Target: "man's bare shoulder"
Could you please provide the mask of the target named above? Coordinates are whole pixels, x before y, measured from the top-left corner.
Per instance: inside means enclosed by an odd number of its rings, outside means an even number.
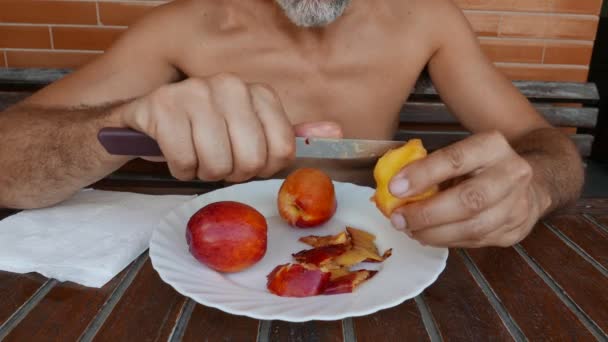
[[[393,0],[392,3],[394,9],[400,13],[405,13],[413,15],[422,20],[434,19],[445,20],[456,20],[457,18],[462,16],[462,12],[454,2],[453,0],[406,0],[408,1]],[[428,21],[428,25],[438,26],[436,21]]]
[[[111,56],[115,50],[122,51],[126,49],[168,62],[174,66],[184,52],[204,38],[206,44],[219,37],[225,22],[229,20],[229,13],[222,1],[206,0],[176,0],[151,9],[147,14],[131,25],[124,36],[112,46],[108,52]]]
[[[27,99],[31,103],[52,106],[72,106],[76,104],[96,105],[128,98],[133,98],[146,94],[160,86],[180,79],[181,75],[177,67],[179,58],[197,41],[203,36],[202,30],[212,31],[207,27],[212,27],[213,20],[205,20],[205,18],[222,18],[214,13],[217,7],[212,0],[177,0],[156,7],[130,26],[128,30],[103,54],[67,77],[47,87]]]
[[[438,48],[445,40],[449,40],[455,36],[467,36],[473,33],[461,9],[451,0],[409,0],[405,1],[399,0],[392,0],[393,13],[399,13],[410,22],[408,26],[413,28]]]
[[[129,29],[130,33],[140,35],[150,35],[161,39],[158,40],[170,40],[166,43],[170,42],[179,44],[190,39],[195,36],[200,37],[200,33],[213,34],[219,30],[227,20],[228,14],[227,7],[222,1],[204,0],[176,0],[166,4],[160,5],[149,12]]]
[[[211,33],[216,30],[220,29],[226,22],[230,20],[231,11],[233,11],[236,6],[230,1],[202,0],[176,0],[166,5],[165,14],[173,20],[177,20],[186,25],[190,26],[194,25]]]

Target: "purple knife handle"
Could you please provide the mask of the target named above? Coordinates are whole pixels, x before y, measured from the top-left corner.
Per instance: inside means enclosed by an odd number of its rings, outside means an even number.
[[[134,130],[123,128],[102,128],[98,134],[98,139],[107,152],[113,155],[136,156],[162,156],[162,153],[156,141],[145,134]]]

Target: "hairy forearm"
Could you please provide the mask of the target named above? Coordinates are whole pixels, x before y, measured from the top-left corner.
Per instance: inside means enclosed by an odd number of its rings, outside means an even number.
[[[49,206],[66,199],[82,188],[102,178],[124,164],[128,158],[109,156],[97,141],[96,136],[101,127],[116,125],[115,112],[122,104],[117,103],[97,107],[77,108],[48,108],[25,105],[19,105],[0,114],[0,200],[0,207],[31,208]]]
[[[570,139],[556,128],[543,128],[532,131],[516,141],[514,146],[518,153],[528,161],[532,167],[534,172],[533,184],[538,199],[541,203],[543,214],[547,214],[552,211],[562,207],[577,199],[580,195],[584,180],[584,172],[580,156],[576,147]]]

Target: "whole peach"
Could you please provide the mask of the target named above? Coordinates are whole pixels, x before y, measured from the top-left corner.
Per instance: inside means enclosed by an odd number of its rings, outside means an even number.
[[[211,203],[197,211],[190,219],[187,225],[186,237],[190,252],[198,261],[220,272],[237,272],[249,267],[258,262],[265,255],[267,247],[267,224],[265,218],[255,209],[243,203],[228,201]]]
[[[295,171],[288,176],[283,183],[279,191],[277,204],[280,216],[287,221],[290,225],[302,228],[308,228],[317,226],[322,224],[329,220],[335,212],[337,206],[334,187],[330,177],[320,170],[312,168],[303,168]]]

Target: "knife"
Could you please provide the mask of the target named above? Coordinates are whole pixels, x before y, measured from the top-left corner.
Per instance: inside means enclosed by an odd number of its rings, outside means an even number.
[[[391,149],[402,146],[405,142],[401,141],[377,140],[343,139],[313,138],[308,138],[296,137],[296,157],[301,158],[332,159],[348,160],[351,159],[365,159],[378,158]],[[162,156],[162,152],[155,140],[143,133],[134,130],[122,128],[102,128],[98,134],[98,139],[107,152],[113,155],[134,156]]]

